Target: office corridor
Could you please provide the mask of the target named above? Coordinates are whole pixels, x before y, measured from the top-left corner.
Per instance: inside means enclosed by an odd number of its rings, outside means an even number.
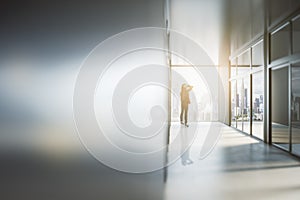
[[[25,0],[1,0],[0,74],[0,199],[6,200],[209,200],[300,200],[300,0],[87,0]]]
[[[166,184],[165,199],[169,200],[182,199],[187,199],[191,200],[195,199],[239,199],[261,199],[265,200],[268,199],[272,200],[281,199],[298,199],[300,194],[300,179],[297,178],[300,172],[300,162],[283,151],[252,138],[232,128],[222,124],[216,123],[221,129],[221,137],[214,150],[203,160],[199,160],[199,152],[192,150],[198,148],[196,143],[192,145],[190,153],[190,159],[193,160],[193,164],[187,165],[182,165],[180,159],[168,168],[168,179]],[[197,144],[197,137],[195,141]]]

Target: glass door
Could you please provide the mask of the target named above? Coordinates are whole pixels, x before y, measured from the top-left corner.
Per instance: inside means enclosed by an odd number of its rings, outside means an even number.
[[[295,154],[300,155],[300,63],[293,65],[291,69],[291,118],[291,125],[292,145],[292,153]]]
[[[289,120],[289,67],[285,65],[285,67],[273,69],[271,71],[271,119],[272,133],[271,131],[272,137],[272,143],[285,149],[289,150],[290,137]]]

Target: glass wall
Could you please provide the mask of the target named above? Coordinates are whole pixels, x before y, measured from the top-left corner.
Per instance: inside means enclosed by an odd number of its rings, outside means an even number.
[[[250,50],[248,50],[242,54],[238,57],[238,65],[237,74],[240,75],[245,74],[250,72]]]
[[[271,61],[287,56],[290,54],[290,24],[286,24],[285,26],[277,30],[271,34]]]
[[[252,99],[254,94],[252,93],[251,76],[252,71],[256,71],[260,69],[263,65],[263,39],[253,46],[232,60],[237,62],[237,64],[231,66],[231,72],[235,73],[231,77],[232,81],[231,92],[231,105],[232,113],[231,126],[232,126],[248,134],[251,134],[251,115],[253,111],[251,110],[253,106]],[[263,113],[263,103],[259,102],[260,104],[260,109],[258,110],[261,115],[260,117],[257,114],[255,119],[261,119],[261,127],[263,127],[263,121],[262,117]],[[256,81],[259,85],[260,83],[263,88],[263,83]],[[260,96],[260,101],[263,101],[263,96]],[[258,133],[263,135],[263,132]],[[263,89],[261,94],[263,95]]]
[[[286,21],[285,25],[273,32],[270,37],[271,57],[271,62],[269,66],[271,69],[271,91],[270,95],[271,111],[271,135],[272,143],[278,145],[292,153],[300,156],[300,81],[300,63],[291,65],[289,64],[281,68],[276,67],[281,63],[291,63],[298,59],[299,59],[300,47],[300,16],[297,16]]]
[[[232,109],[232,119],[231,123],[233,127],[235,127],[240,130],[245,132],[246,133],[250,134],[250,97],[251,99],[250,92],[250,78],[246,77],[248,78],[240,78],[236,80],[233,80],[232,83],[233,84],[231,89],[232,95],[231,103]]]
[[[300,16],[298,16],[293,22],[293,53],[300,53]]]
[[[253,46],[252,49],[252,68],[256,68],[262,66],[263,66],[263,61],[264,63],[263,56],[263,41],[260,41],[260,42]]]
[[[292,66],[291,81],[291,126],[292,144],[292,152],[298,155],[300,155],[300,63],[299,63]]]
[[[237,116],[236,107],[236,81],[234,80],[232,81],[231,82],[231,126],[236,128],[236,114]]]
[[[252,76],[252,125],[252,135],[253,135],[263,140],[264,136],[263,122],[264,120],[263,115],[264,117],[264,75],[263,71],[259,71],[261,72],[253,73]]]
[[[268,39],[267,43],[262,40],[264,34],[261,34],[261,40],[259,40],[246,50],[236,48],[231,52],[237,64],[231,70],[235,74],[230,79],[236,81],[236,91],[234,105],[236,115],[235,120],[236,128],[246,133],[250,133],[257,138],[264,140],[266,137],[271,140],[272,144],[279,146],[300,157],[300,61],[300,12],[296,13],[289,12],[283,13],[283,11],[294,10],[300,5],[300,0],[276,0],[275,3],[271,0],[269,10],[270,12],[268,18],[270,23],[267,26],[267,33]],[[233,41],[238,40],[239,34],[232,35]],[[267,97],[271,107],[264,105]],[[265,125],[268,125],[269,132],[264,132],[266,129]],[[265,121],[264,116],[268,116],[268,121]],[[270,87],[265,88],[266,82]],[[268,73],[268,81],[265,78]],[[264,110],[264,108],[270,108],[270,110]],[[252,42],[250,39],[246,42]],[[268,54],[268,58],[264,57]],[[238,26],[234,23],[233,26]],[[238,44],[237,47],[242,47]],[[242,54],[240,50],[244,51]],[[264,71],[267,69],[271,71]],[[247,45],[247,43],[242,44]]]
[[[289,69],[288,71],[288,66],[278,69],[273,69],[271,72],[271,107],[272,107],[271,111],[272,133],[272,143],[276,144],[288,150],[289,148],[289,114],[288,116],[289,110],[289,92],[288,75]]]
[[[251,99],[250,88],[250,78],[248,77],[249,78],[244,78],[244,85],[243,92],[244,90],[243,102],[244,106],[243,111],[243,131],[246,133],[250,134],[250,106],[251,102],[250,97]]]
[[[237,81],[237,85],[236,102],[236,109],[237,113],[236,117],[237,125],[237,129],[242,130],[243,130],[243,111],[244,107],[243,98],[243,81],[242,79],[238,79]]]

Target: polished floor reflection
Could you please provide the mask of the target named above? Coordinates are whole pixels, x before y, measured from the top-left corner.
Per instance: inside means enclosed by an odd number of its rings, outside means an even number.
[[[169,153],[182,156],[177,158],[167,169],[167,178],[165,183],[163,170],[145,174],[131,174],[119,172],[102,165],[94,159],[82,148],[75,153],[56,156],[49,154],[35,154],[23,151],[4,151],[2,146],[0,153],[0,183],[2,187],[1,193],[4,199],[63,199],[98,199],[106,199],[117,200],[121,199],[140,200],[197,200],[201,199],[218,200],[230,200],[234,199],[241,200],[266,200],[299,199],[300,193],[300,180],[298,176],[300,172],[300,162],[281,150],[265,144],[220,123],[191,123],[188,128],[177,123],[171,127],[171,139],[173,143]],[[195,137],[191,137],[191,133],[196,133]],[[221,134],[217,134],[220,129]],[[208,137],[210,132],[212,137]]]
[[[199,132],[189,152],[189,158],[193,160],[193,164],[187,165],[183,165],[180,159],[168,168],[168,179],[166,184],[165,199],[170,200],[176,200],[187,199],[191,200],[206,199],[216,200],[233,199],[237,199],[241,200],[248,199],[260,199],[264,200],[268,199],[273,200],[280,199],[299,199],[300,193],[300,179],[296,178],[300,172],[300,162],[286,153],[274,147],[265,144],[241,133],[230,127],[217,123],[213,126],[221,126],[222,135],[216,146],[210,154],[204,159],[199,159],[199,151],[202,147],[201,132]],[[205,126],[211,126],[207,122],[198,124],[205,130]],[[181,127],[175,125],[173,129]]]

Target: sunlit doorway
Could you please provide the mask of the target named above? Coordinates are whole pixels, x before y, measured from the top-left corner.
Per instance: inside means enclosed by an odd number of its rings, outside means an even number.
[[[170,136],[169,140],[172,145],[170,146],[169,157],[171,157],[179,153],[181,155],[181,164],[186,165],[190,164],[197,158],[199,158],[201,151],[205,152],[209,152],[213,146],[208,143],[205,147],[205,142],[208,137],[213,141],[217,140],[218,131],[214,123],[218,121],[218,75],[216,66],[204,66],[182,65],[173,65],[171,68],[171,92],[172,90],[170,106],[171,104],[171,121]],[[181,98],[180,94],[182,89],[182,84],[193,85],[193,89],[189,92],[190,103],[188,106],[188,115],[187,126],[181,121],[180,116],[182,110],[181,105]]]

